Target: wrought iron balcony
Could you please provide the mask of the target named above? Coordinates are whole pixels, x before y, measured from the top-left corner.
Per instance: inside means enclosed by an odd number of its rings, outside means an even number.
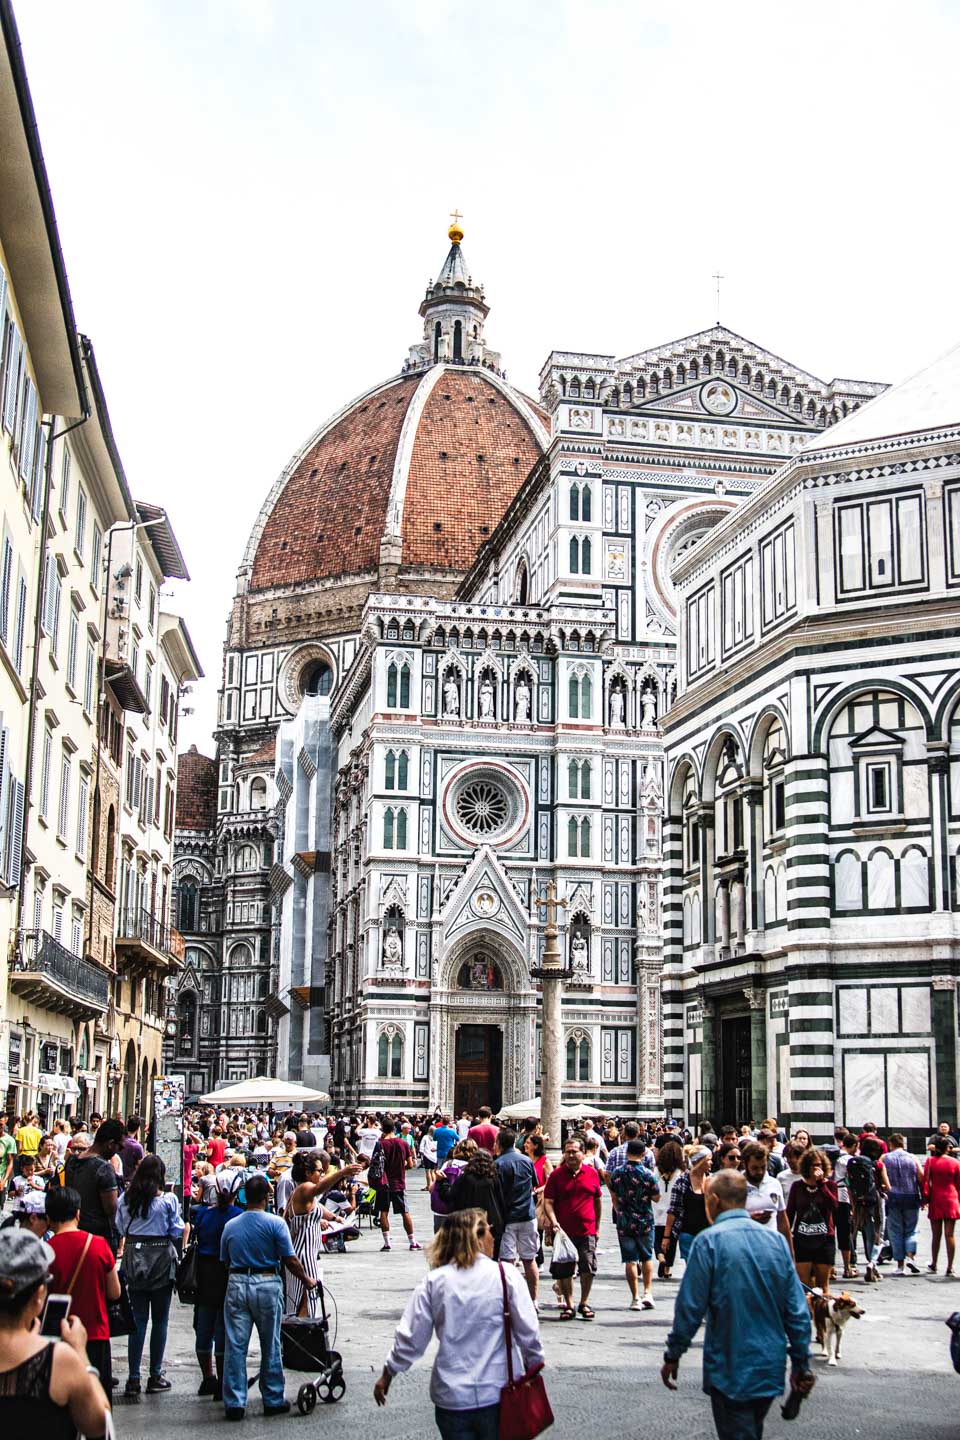
[[[53,1012],[67,1015],[76,1020],[89,1020],[106,1014],[109,1003],[110,974],[97,964],[74,953],[44,930],[21,930],[9,975],[9,989],[28,1001]]]
[[[181,935],[145,909],[129,908],[118,911],[116,945],[118,960],[174,967],[183,964],[184,946]]]

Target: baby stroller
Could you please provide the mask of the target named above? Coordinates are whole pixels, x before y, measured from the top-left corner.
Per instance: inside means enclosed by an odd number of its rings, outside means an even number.
[[[326,1309],[324,1286],[320,1282],[313,1293],[319,1297],[321,1313],[319,1317],[284,1317],[281,1323],[281,1342],[282,1362],[285,1370],[312,1372],[317,1377],[300,1385],[295,1403],[301,1415],[309,1415],[315,1408],[318,1398],[329,1405],[338,1402],[345,1392],[341,1353],[328,1347],[329,1320]],[[248,1383],[252,1387],[258,1377],[254,1375]]]
[[[376,1201],[377,1197],[376,1189],[369,1187],[359,1195],[356,1216],[359,1223],[363,1219],[368,1219],[370,1230],[377,1228],[379,1220]]]

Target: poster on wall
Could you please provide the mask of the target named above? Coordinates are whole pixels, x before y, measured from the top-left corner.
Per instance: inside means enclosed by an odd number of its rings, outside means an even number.
[[[168,1188],[178,1196],[182,1193],[183,1173],[183,1140],[184,1076],[169,1076],[156,1078],[153,1083],[155,1152],[164,1163]]]
[[[184,1105],[185,1083],[183,1076],[169,1076],[156,1078],[153,1083],[154,1114],[158,1121],[161,1115],[171,1115],[182,1116]]]

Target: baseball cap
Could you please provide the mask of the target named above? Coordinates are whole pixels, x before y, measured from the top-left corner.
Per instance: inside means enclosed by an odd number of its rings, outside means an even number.
[[[56,1257],[52,1247],[28,1230],[22,1229],[11,1229],[5,1233],[0,1262],[0,1292],[10,1297],[16,1296],[47,1277]]]

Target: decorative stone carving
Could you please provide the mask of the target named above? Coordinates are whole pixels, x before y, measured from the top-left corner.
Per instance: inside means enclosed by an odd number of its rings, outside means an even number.
[[[458,719],[460,714],[460,695],[459,686],[452,676],[448,675],[443,684],[443,702],[442,719]]]
[[[587,943],[582,931],[578,930],[574,934],[571,941],[570,950],[571,967],[575,974],[585,974],[589,968],[589,957]]]
[[[518,723],[529,723],[530,718],[531,690],[526,675],[521,674],[518,679],[515,690],[515,718]]]
[[[624,724],[624,697],[623,690],[618,686],[612,689],[610,695],[610,726],[616,728],[622,728]]]
[[[395,926],[391,926],[387,932],[383,946],[383,968],[402,969],[403,963],[403,950],[399,932]]]
[[[750,1009],[754,1011],[762,1011],[765,1007],[765,993],[763,989],[756,987],[746,987],[743,992]]]
[[[640,729],[645,730],[655,729],[657,725],[657,716],[656,712],[657,702],[656,692],[648,682],[641,694],[641,718]]]
[[[936,976],[931,979],[932,989],[937,990],[944,991],[956,989],[957,981],[955,977],[945,976]]]
[[[495,720],[495,701],[494,688],[489,673],[485,672],[481,680],[479,691],[479,718],[483,720]]]

